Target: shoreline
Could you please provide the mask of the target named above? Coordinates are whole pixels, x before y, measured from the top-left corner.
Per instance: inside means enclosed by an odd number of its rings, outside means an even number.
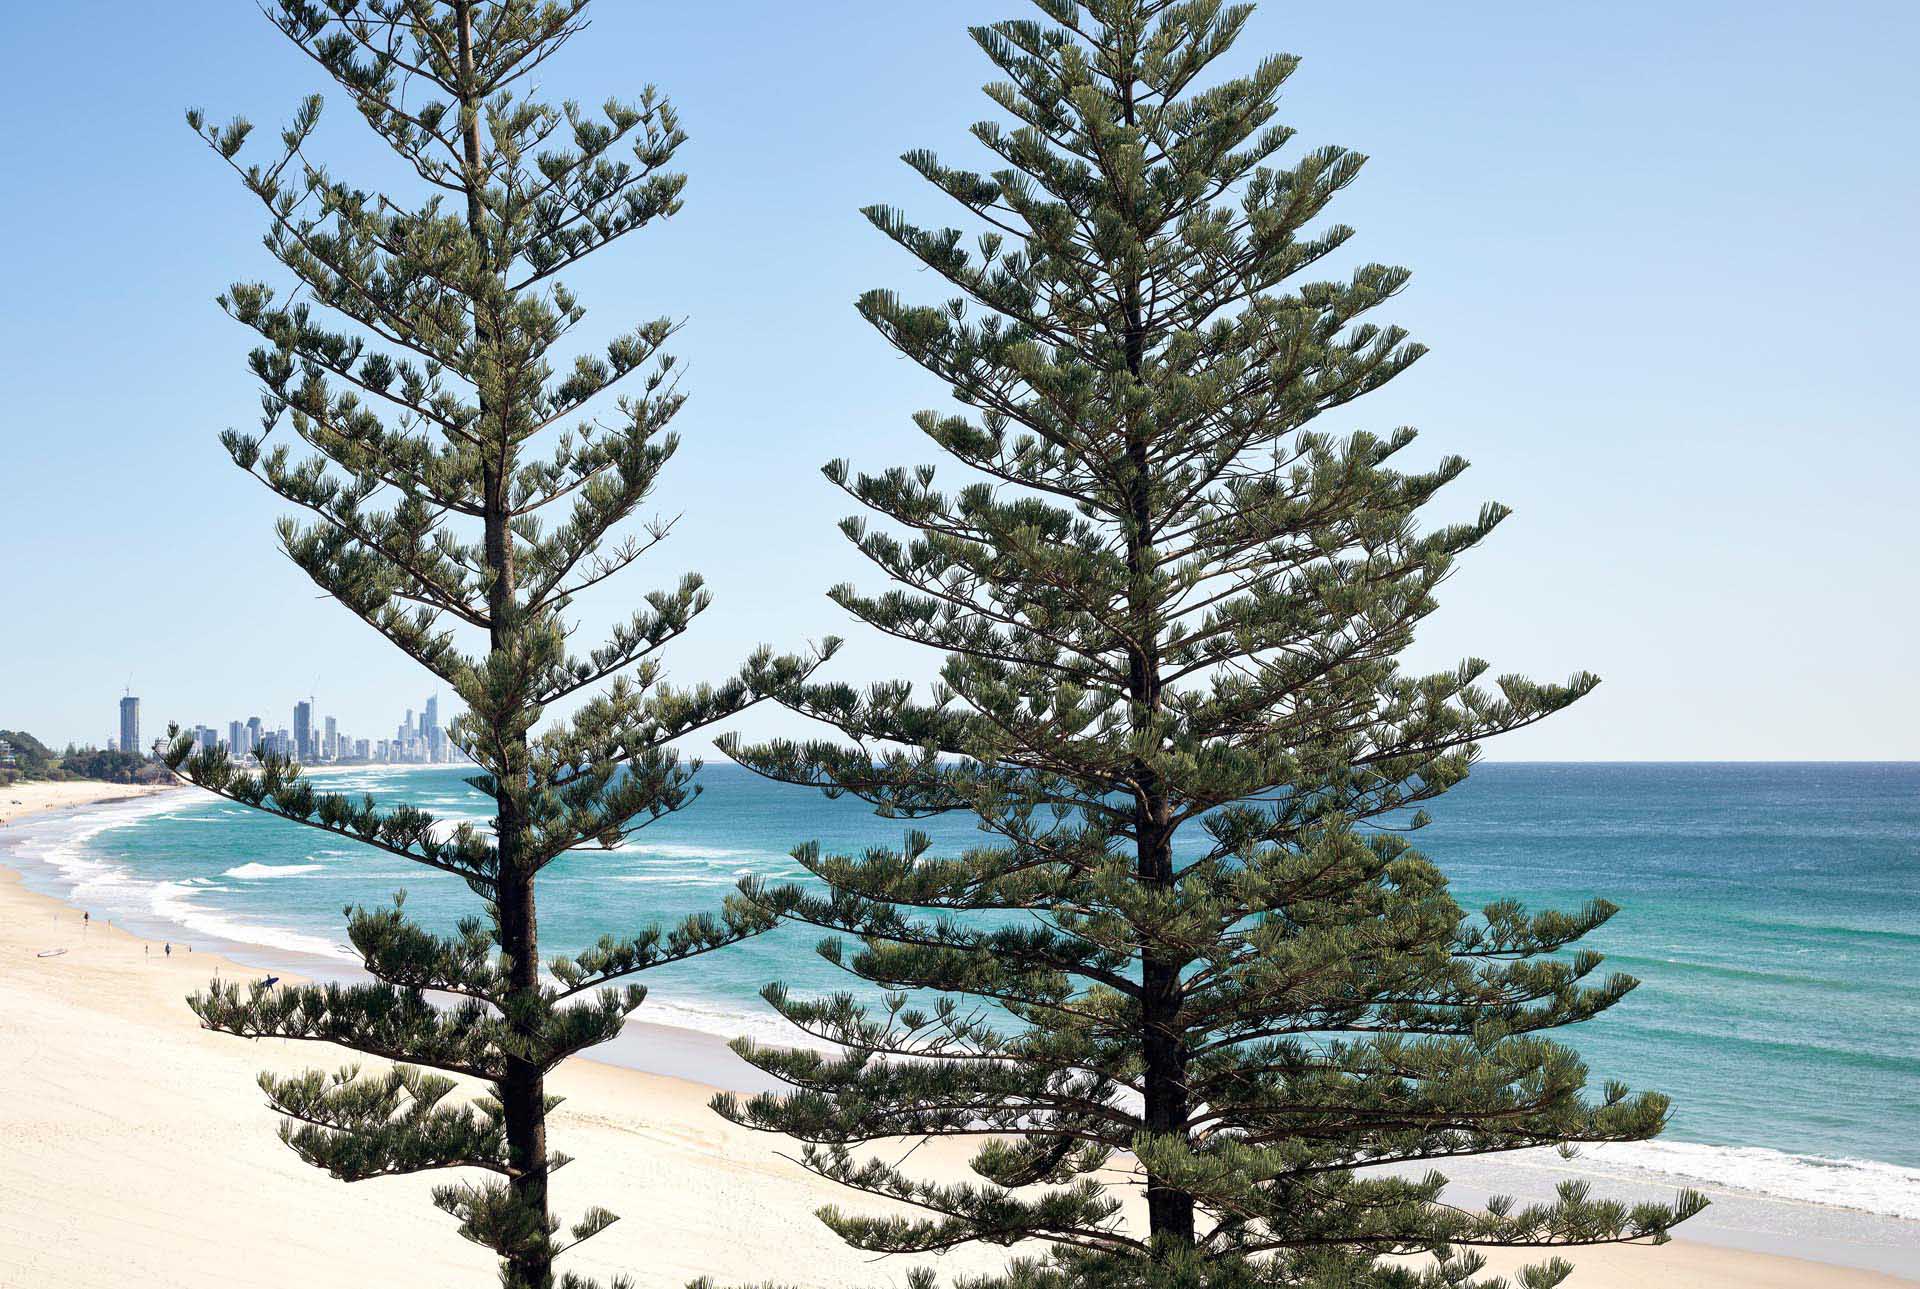
[[[0,827],[19,821],[38,820],[47,814],[153,797],[188,790],[187,785],[175,784],[154,785],[126,784],[80,779],[76,780],[24,780],[0,787]]]
[[[338,1065],[343,1052],[310,1044],[248,1043],[199,1030],[180,997],[213,974],[255,975],[270,963],[202,951],[145,957],[139,938],[120,928],[84,925],[71,905],[29,888],[9,855],[0,856],[0,1065],[0,1129],[25,1145],[13,1176],[56,1179],[28,1194],[18,1181],[0,1181],[0,1280],[77,1289],[139,1278],[158,1285],[211,1283],[175,1240],[164,1249],[123,1249],[120,1164],[105,1167],[96,1194],[50,1144],[88,1135],[88,1125],[115,1122],[114,1148],[140,1155],[131,1172],[215,1171],[182,1193],[124,1199],[135,1207],[164,1200],[175,1205],[162,1225],[187,1239],[207,1218],[193,1196],[246,1194],[258,1169],[276,1179],[267,1189],[286,1208],[255,1212],[220,1238],[277,1249],[292,1223],[319,1231],[337,1221],[387,1227],[433,1269],[473,1268],[471,1252],[425,1199],[422,1179],[390,1179],[349,1187],[320,1176],[279,1145],[251,1077],[258,1066]],[[649,1221],[619,1224],[578,1254],[575,1270],[639,1273],[641,1285],[681,1285],[699,1273],[736,1281],[764,1279],[770,1267],[803,1285],[846,1286],[902,1280],[910,1259],[871,1260],[846,1248],[807,1215],[822,1202],[870,1202],[811,1177],[779,1157],[782,1142],[726,1125],[703,1105],[712,1086],[738,1083],[717,1059],[758,1076],[708,1033],[636,1019],[620,1042],[561,1068],[554,1080],[573,1100],[556,1115],[556,1136],[582,1159],[569,1173],[605,1178],[580,1194],[555,1184],[563,1209],[594,1201]],[[1692,1289],[1803,1285],[1851,1289],[1902,1284],[1920,1258],[1920,1223],[1707,1187],[1717,1202],[1669,1246],[1568,1250],[1576,1288],[1619,1289],[1646,1282]],[[1476,1199],[1491,1189],[1547,1189],[1582,1170],[1557,1160],[1516,1184],[1515,1169],[1449,1168],[1463,1198]],[[94,797],[15,809],[0,817],[39,824],[57,813],[182,789],[68,783],[47,788],[93,788]],[[85,1237],[87,1266],[59,1267],[36,1255],[29,1233],[51,1224]],[[154,1057],[186,1053],[202,1077],[186,1087],[172,1071],[161,1086],[141,1082]],[[971,1250],[937,1260],[942,1272],[985,1271],[1007,1255],[997,1250]],[[915,1157],[943,1171],[964,1166],[958,1142],[932,1142]],[[338,1283],[340,1266],[320,1260],[287,1284]],[[199,1126],[211,1120],[224,1125],[218,1145],[202,1144]],[[360,1195],[393,1196],[372,1215]],[[1495,1256],[1492,1269],[1509,1270],[1526,1259]],[[0,789],[0,811],[26,786]],[[1649,1193],[1669,1193],[1682,1182],[1667,1179]],[[68,950],[53,959],[34,956],[48,946]],[[697,1212],[675,1212],[697,1196]]]

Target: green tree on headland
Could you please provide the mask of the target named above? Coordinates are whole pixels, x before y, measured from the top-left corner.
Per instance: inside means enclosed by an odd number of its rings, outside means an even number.
[[[45,778],[54,772],[61,758],[37,738],[24,730],[0,730],[0,743],[5,745],[10,763],[6,768],[20,777],[31,779]],[[74,755],[73,749],[69,749],[68,756]]]
[[[171,782],[170,776],[162,766],[140,755],[120,750],[91,749],[69,750],[60,758],[59,769],[76,777],[119,783],[138,783]]]
[[[387,1068],[260,1077],[292,1149],[344,1181],[443,1168],[481,1169],[485,1180],[444,1184],[434,1194],[465,1236],[496,1252],[509,1289],[549,1289],[555,1256],[615,1220],[596,1206],[562,1224],[549,1208],[548,1175],[568,1158],[548,1143],[545,1075],[567,1056],[611,1038],[644,997],[634,973],[713,950],[768,928],[767,913],[739,900],[670,928],[627,929],[572,957],[539,958],[536,881],[547,864],[583,848],[612,845],[695,796],[694,770],[666,745],[804,678],[815,661],[758,652],[725,684],[675,689],[662,684],[659,655],[709,603],[697,576],[661,592],[584,657],[568,652],[569,606],[668,535],[665,522],[619,537],[677,446],[665,427],[683,402],[664,347],[675,326],[655,319],[563,363],[555,355],[585,312],[561,276],[590,254],[680,207],[683,177],[667,168],[683,136],[671,106],[651,89],[595,110],[533,98],[536,71],[585,28],[585,0],[278,0],[265,6],[276,26],[342,88],[361,118],[422,181],[419,195],[366,191],[327,169],[312,152],[322,99],[306,98],[265,162],[243,160],[249,124],[187,119],[270,213],[266,247],[299,284],[291,294],[243,281],[219,298],[223,309],[262,338],[248,360],[263,389],[261,431],[222,436],[234,462],[307,515],[279,524],[282,548],[317,585],[454,690],[467,709],[449,733],[483,771],[469,782],[494,800],[493,829],[442,825],[420,809],[324,792],[276,757],[253,773],[175,736],[165,758],[180,775],[227,798],[390,852],[465,882],[483,904],[450,935],[409,922],[401,906],[350,910],[349,936],[373,983],[272,988],[217,982],[190,1000],[205,1026],[233,1034],[330,1042],[396,1063]],[[547,706],[592,691],[572,716],[535,733]],[[480,1081],[484,1095],[456,1095],[458,1078]]]
[[[119,783],[170,782],[171,777],[163,766],[135,752],[69,745],[58,754],[27,731],[0,729],[0,776],[6,781],[16,778],[29,780],[81,778]]]
[[[912,1205],[917,1217],[820,1213],[846,1241],[879,1253],[1037,1239],[1053,1250],[979,1286],[1315,1286],[1344,1289],[1483,1284],[1479,1249],[1661,1240],[1703,1200],[1625,1206],[1568,1183],[1549,1204],[1458,1207],[1430,1165],[1453,1157],[1654,1137],[1667,1119],[1667,1099],[1607,1083],[1589,1095],[1583,1062],[1549,1033],[1603,1013],[1635,986],[1575,944],[1615,911],[1530,912],[1503,900],[1470,915],[1409,838],[1422,806],[1465,779],[1480,740],[1530,724],[1576,701],[1596,682],[1484,681],[1485,663],[1419,676],[1398,665],[1455,559],[1488,536],[1506,511],[1421,530],[1416,513],[1466,465],[1454,457],[1407,469],[1412,430],[1333,436],[1312,423],[1391,379],[1421,355],[1400,329],[1366,320],[1407,274],[1369,263],[1340,278],[1311,276],[1351,235],[1318,217],[1362,165],[1355,153],[1324,146],[1284,162],[1275,102],[1295,60],[1276,56],[1209,87],[1201,79],[1241,33],[1251,7],[1210,0],[1036,0],[1044,20],[1003,22],[972,33],[1005,78],[986,91],[1015,122],[973,128],[998,167],[978,174],[915,151],[905,161],[984,226],[976,242],[877,206],[869,219],[956,290],[951,303],[920,305],[870,291],[858,308],[893,346],[947,384],[966,411],[919,413],[918,428],[972,475],[944,490],[930,467],[861,474],[836,461],[827,477],[905,534],[846,519],[846,536],[897,585],[878,595],[838,586],[832,599],[882,632],[945,652],[937,685],[811,683],[783,700],[852,740],[722,746],[761,775],[865,798],[890,818],[970,811],[988,838],[962,855],[934,857],[924,836],[855,856],[796,852],[826,891],[746,889],[768,906],[832,932],[822,955],[888,992],[884,1007],[765,991],[787,1020],[844,1053],[736,1045],[793,1092],[715,1102],[733,1120],[800,1138],[807,1167],[852,1189]],[[927,1182],[859,1148],[881,1138],[981,1136],[971,1184]],[[1558,1283],[1570,1268],[1550,1256],[1520,1277],[1532,1289]]]

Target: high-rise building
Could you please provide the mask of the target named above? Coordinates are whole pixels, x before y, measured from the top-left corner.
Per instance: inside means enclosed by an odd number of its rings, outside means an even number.
[[[228,742],[230,755],[237,759],[245,756],[249,749],[246,744],[246,728],[239,720],[229,721],[228,732]]]
[[[246,726],[248,732],[247,743],[247,750],[251,753],[257,753],[264,750],[263,743],[264,728],[262,719],[256,715],[247,719]]]
[[[312,699],[296,703],[293,713],[293,753],[296,759],[303,761],[317,759],[312,743]]]
[[[119,701],[119,733],[118,744],[120,749],[141,756],[140,721],[140,699],[129,693]]]
[[[329,759],[336,759],[339,754],[339,741],[336,718],[329,716],[324,719],[324,754]]]

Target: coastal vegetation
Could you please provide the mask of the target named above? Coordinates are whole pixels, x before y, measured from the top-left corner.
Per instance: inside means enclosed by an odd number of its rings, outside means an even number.
[[[20,730],[0,730],[0,784],[18,779],[39,780],[88,779],[127,784],[171,781],[171,777],[163,766],[141,755],[115,749],[103,749],[70,745],[58,753],[28,732]]]
[[[538,877],[554,860],[587,847],[615,848],[645,824],[694,801],[696,767],[667,745],[804,679],[818,660],[758,651],[725,683],[675,688],[664,683],[660,655],[710,603],[697,575],[645,596],[644,606],[584,656],[569,651],[574,599],[623,571],[669,534],[665,521],[622,535],[677,447],[667,426],[684,401],[666,346],[676,324],[656,318],[614,337],[602,352],[557,356],[586,311],[560,276],[594,253],[680,208],[684,178],[669,167],[684,137],[672,106],[652,89],[595,110],[537,99],[533,74],[586,29],[586,0],[342,0],[325,6],[282,0],[264,7],[279,30],[338,85],[358,116],[421,181],[418,193],[363,191],[313,155],[322,98],[305,98],[264,162],[244,159],[249,123],[187,120],[268,212],[267,249],[297,283],[292,292],[241,280],[220,297],[221,308],[260,338],[247,361],[262,390],[260,429],[221,436],[234,463],[303,513],[278,526],[283,551],[315,584],[453,690],[466,707],[449,736],[481,769],[470,781],[493,801],[492,829],[444,825],[420,809],[320,791],[286,758],[268,753],[251,771],[175,732],[164,759],[182,777],[224,797],[410,860],[472,889],[476,912],[444,935],[410,921],[403,905],[350,909],[348,935],[372,982],[285,987],[217,980],[190,1001],[204,1026],[242,1036],[317,1041],[383,1058],[382,1066],[260,1078],[289,1147],[343,1181],[456,1167],[481,1173],[433,1192],[462,1235],[496,1253],[507,1289],[588,1285],[573,1273],[555,1280],[554,1258],[616,1220],[596,1205],[563,1221],[549,1203],[548,1176],[568,1159],[548,1141],[546,1075],[570,1055],[612,1038],[645,995],[635,973],[714,950],[772,926],[768,912],[740,898],[669,927],[625,927],[577,955],[540,960]],[[562,699],[578,703],[569,717],[537,726]]]
[[[60,758],[59,771],[81,778],[128,784],[169,782],[170,777],[165,767],[148,758],[123,750],[83,749],[70,749]]]
[[[0,730],[0,774],[12,778],[38,779],[51,777],[59,772],[61,758],[37,738],[23,730]]]
[[[739,763],[774,779],[865,799],[890,819],[968,811],[985,836],[962,854],[935,854],[922,833],[858,855],[795,851],[820,886],[742,886],[764,908],[827,930],[820,954],[887,994],[884,1004],[766,989],[768,1002],[819,1046],[735,1048],[792,1091],[714,1101],[731,1120],[798,1139],[806,1168],[915,1215],[822,1208],[820,1217],[854,1247],[885,1255],[1037,1240],[1052,1250],[971,1285],[1396,1288],[1481,1285],[1486,1247],[1541,1250],[1518,1283],[1544,1289],[1570,1273],[1556,1248],[1662,1240],[1705,1200],[1620,1204],[1568,1183],[1549,1203],[1463,1206],[1434,1165],[1458,1157],[1653,1138],[1667,1122],[1667,1098],[1602,1082],[1552,1032],[1605,1013],[1636,985],[1578,943],[1616,911],[1607,903],[1541,912],[1500,900],[1469,913],[1413,841],[1424,805],[1465,780],[1482,740],[1540,721],[1584,696],[1593,676],[1540,684],[1472,660],[1426,675],[1400,664],[1458,558],[1490,536],[1508,512],[1489,504],[1467,521],[1423,526],[1416,517],[1467,463],[1419,455],[1412,429],[1333,434],[1315,423],[1406,371],[1423,349],[1374,315],[1408,280],[1405,270],[1368,263],[1332,274],[1353,232],[1321,218],[1363,162],[1340,146],[1290,153],[1276,102],[1296,60],[1272,55],[1208,84],[1251,12],[1216,0],[1035,0],[1041,15],[972,31],[1003,77],[986,92],[1013,121],[973,127],[995,168],[980,173],[915,150],[905,162],[964,209],[973,230],[921,225],[883,205],[867,217],[953,293],[926,304],[871,290],[858,309],[888,343],[949,386],[961,410],[919,412],[914,423],[966,476],[944,486],[932,465],[864,473],[836,460],[825,474],[865,509],[842,529],[894,585],[877,593],[836,586],[831,599],[878,631],[944,652],[938,684],[807,682],[779,700],[844,738],[721,744]],[[979,1138],[968,1184],[926,1178],[862,1149],[885,1138]]]

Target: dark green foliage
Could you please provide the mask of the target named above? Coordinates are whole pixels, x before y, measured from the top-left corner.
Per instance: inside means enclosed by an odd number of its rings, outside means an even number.
[[[59,770],[76,777],[126,784],[169,781],[164,769],[143,756],[118,750],[87,749],[66,754],[59,761]]]
[[[573,958],[539,959],[536,877],[562,854],[617,845],[641,826],[692,801],[695,770],[667,746],[805,678],[817,661],[757,652],[731,681],[689,689],[663,685],[659,654],[709,603],[697,576],[651,596],[605,645],[579,657],[568,652],[569,606],[667,536],[667,523],[619,537],[677,446],[665,427],[683,402],[663,347],[674,325],[645,321],[604,348],[558,364],[554,353],[585,312],[556,274],[679,205],[683,178],[666,168],[683,137],[672,109],[653,91],[594,110],[535,101],[533,72],[585,27],[585,0],[278,0],[266,8],[279,29],[343,88],[362,118],[422,180],[423,198],[367,192],[325,170],[310,151],[322,100],[305,99],[268,163],[242,161],[249,125],[188,121],[269,211],[268,249],[300,285],[291,295],[243,281],[220,298],[226,312],[261,336],[249,365],[263,386],[261,431],[222,436],[232,460],[310,517],[280,524],[282,547],[315,583],[453,689],[467,708],[450,735],[481,770],[471,781],[496,804],[492,830],[442,826],[425,811],[317,790],[293,765],[270,756],[253,772],[175,735],[165,761],[179,775],[226,797],[462,878],[482,901],[482,913],[442,936],[407,921],[402,906],[345,911],[370,983],[267,988],[218,982],[190,1001],[206,1026],[236,1034],[334,1043],[399,1065],[261,1079],[293,1150],[343,1180],[460,1166],[489,1175],[435,1192],[464,1235],[497,1252],[509,1289],[549,1289],[555,1256],[614,1220],[594,1207],[566,1229],[548,1208],[548,1176],[566,1157],[547,1146],[545,1075],[569,1055],[611,1038],[645,995],[630,976],[767,930],[771,914],[741,899],[672,928],[629,930]],[[549,705],[598,687],[570,716],[537,732]],[[485,1095],[458,1092],[457,1078],[483,1081]]]
[[[26,731],[0,730],[0,743],[12,757],[12,764],[0,770],[23,779],[62,779],[81,778],[124,784],[172,782],[172,777],[164,766],[139,753],[70,745],[58,754]]]
[[[47,778],[62,759],[37,738],[23,730],[0,730],[0,743],[5,744],[13,759],[11,767],[20,777],[32,779]],[[75,749],[68,749],[67,761],[79,755]]]
[[[1545,1145],[1641,1140],[1661,1131],[1668,1102],[1610,1084],[1589,1095],[1584,1065],[1546,1033],[1604,1012],[1634,986],[1573,946],[1614,910],[1535,913],[1501,902],[1470,916],[1404,834],[1424,821],[1417,809],[1464,779],[1481,741],[1559,711],[1596,682],[1485,681],[1484,662],[1419,676],[1398,666],[1456,558],[1492,532],[1504,509],[1422,531],[1414,518],[1465,462],[1403,469],[1413,431],[1333,437],[1311,423],[1399,374],[1422,353],[1399,329],[1365,320],[1406,281],[1402,270],[1366,264],[1339,280],[1308,276],[1350,233],[1316,221],[1362,160],[1337,147],[1280,160],[1290,132],[1271,122],[1290,57],[1203,90],[1198,80],[1243,29],[1250,8],[1207,0],[1037,0],[1045,21],[1009,21],[972,33],[1006,78],[987,92],[1017,122],[974,127],[1000,167],[975,174],[916,151],[905,160],[987,228],[976,240],[874,207],[871,221],[957,290],[950,303],[919,306],[875,290],[859,310],[896,349],[944,381],[967,412],[919,414],[918,427],[974,476],[943,490],[930,466],[863,475],[836,461],[826,475],[894,531],[849,518],[844,532],[897,586],[878,595],[838,586],[832,599],[880,631],[945,651],[939,684],[807,685],[781,699],[852,740],[723,746],[760,774],[865,798],[887,818],[970,811],[987,837],[965,855],[933,857],[923,835],[855,857],[796,851],[827,892],[746,887],[761,906],[832,931],[824,956],[891,993],[886,1008],[765,993],[787,1019],[845,1054],[737,1046],[794,1092],[715,1102],[734,1121],[800,1138],[806,1166],[853,1189],[914,1205],[916,1218],[822,1212],[843,1239],[873,1252],[935,1251],[970,1241],[1048,1241],[1055,1253],[979,1283],[1009,1286],[1310,1286],[1345,1289],[1481,1284],[1476,1248],[1660,1239],[1703,1201],[1624,1207],[1567,1187],[1551,1205],[1453,1208],[1426,1162]],[[881,1138],[987,1134],[967,1185],[926,1183],[858,1149]],[[1520,1281],[1546,1287],[1567,1271],[1547,1260]],[[1145,1222],[1121,1213],[1126,1198],[1144,1198]]]

